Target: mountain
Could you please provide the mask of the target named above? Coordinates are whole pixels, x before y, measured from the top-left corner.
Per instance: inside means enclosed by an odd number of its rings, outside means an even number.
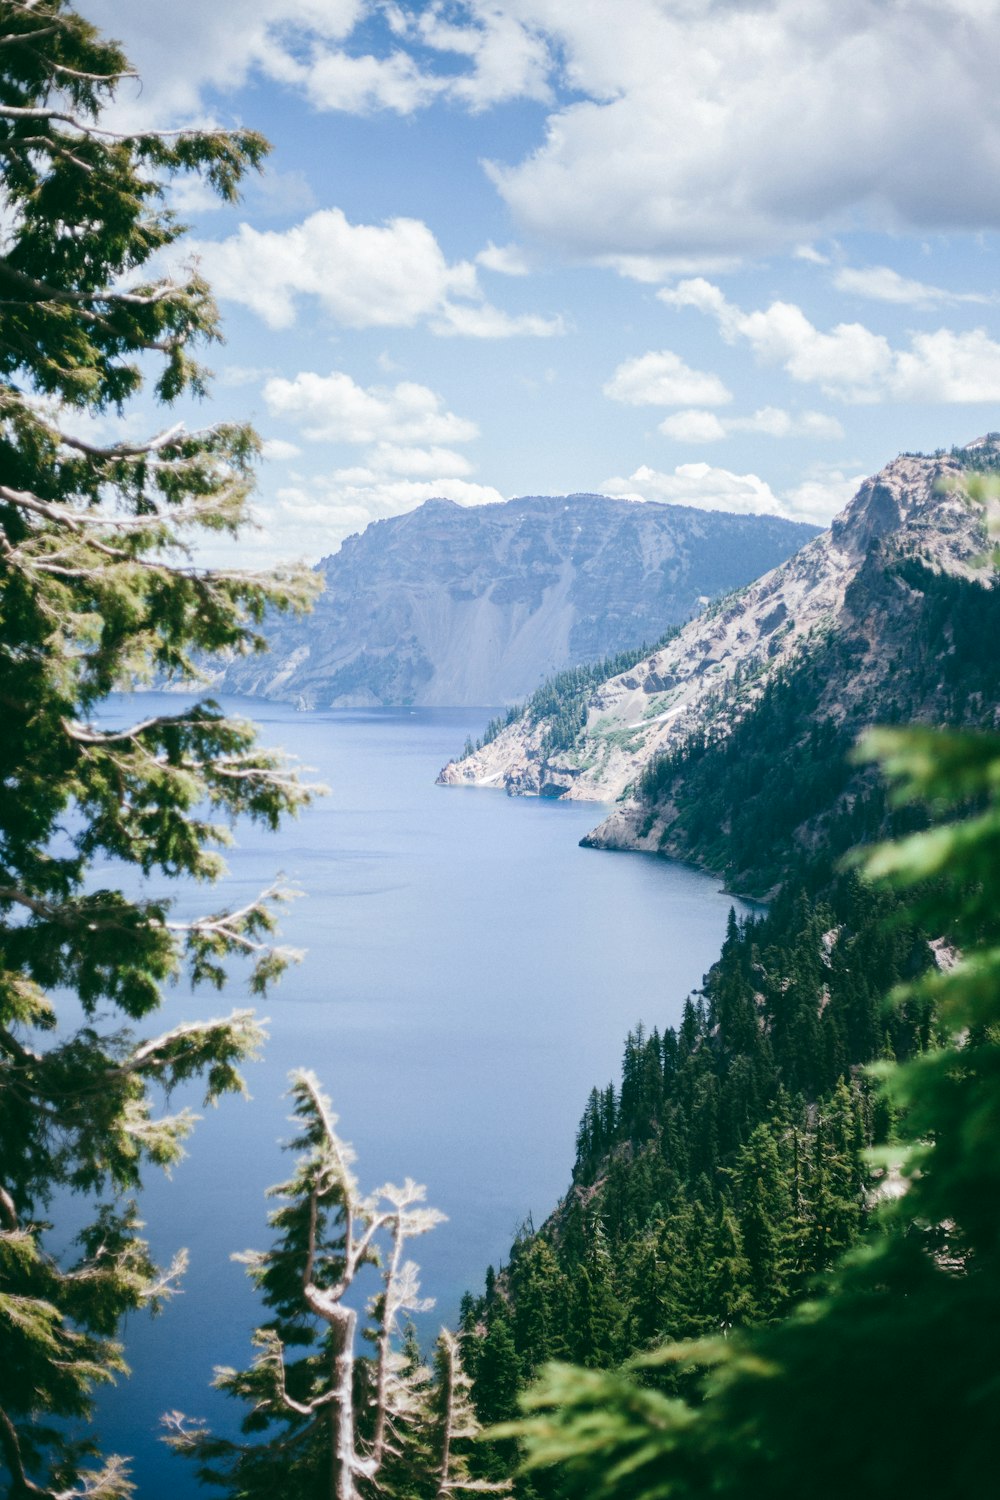
[[[1000,688],[994,645],[1000,622],[1000,594],[977,563],[987,545],[981,510],[967,505],[958,488],[969,468],[997,463],[994,444],[932,456],[903,455],[867,482],[829,528],[783,564],[690,622],[663,648],[591,690],[577,708],[560,713],[572,730],[555,734],[553,717],[527,713],[470,756],[444,767],[441,782],[505,787],[509,792],[622,802],[585,841],[599,847],[647,850],[689,858],[721,871],[739,888],[768,889],[789,849],[822,841],[824,820],[834,807],[856,814],[853,837],[864,834],[866,781],[845,762],[858,731],[871,721],[995,722]]]
[[[526,697],[548,673],[657,638],[715,596],[781,561],[815,534],[817,528],[772,517],[710,513],[690,507],[580,495],[524,498],[468,509],[446,500],[432,500],[407,514],[375,522],[317,565],[326,585],[313,613],[305,619],[274,618],[264,627],[271,647],[265,655],[234,659],[215,678],[219,689],[316,707],[406,704],[433,706],[506,703]]]

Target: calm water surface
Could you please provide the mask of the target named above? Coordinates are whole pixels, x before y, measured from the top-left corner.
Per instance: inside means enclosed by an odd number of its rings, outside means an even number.
[[[207,1389],[215,1363],[246,1363],[257,1304],[231,1252],[268,1244],[264,1188],[289,1174],[286,1080],[290,1068],[307,1065],[318,1073],[355,1148],[362,1188],[414,1175],[450,1221],[416,1244],[425,1293],[438,1299],[424,1331],[453,1318],[463,1290],[480,1290],[486,1265],[504,1260],[517,1227],[531,1214],[538,1225],[569,1184],[576,1128],[590,1088],[617,1077],[624,1034],[635,1023],[670,1025],[718,952],[731,900],[711,878],[679,865],[640,856],[580,850],[577,840],[599,820],[601,808],[433,785],[438,769],[488,718],[489,710],[294,713],[290,708],[234,700],[226,706],[256,718],[266,741],[293,750],[332,791],[276,835],[241,827],[224,899],[250,898],[280,871],[305,892],[283,919],[282,940],[308,952],[265,1002],[270,1038],[265,1059],[248,1070],[253,1102],[232,1099],[206,1114],[172,1180],[152,1179],[142,1201],[150,1239],[162,1260],[184,1245],[192,1257],[183,1292],[158,1319],[134,1318],[125,1332],[133,1379],[101,1401],[100,1430],[108,1448],[133,1455],[141,1500],[198,1494],[187,1465],[167,1454],[155,1437],[160,1413],[176,1407],[228,1427],[237,1410]],[[238,979],[223,996],[170,992],[162,1026],[247,1003]],[[116,718],[178,709],[177,699],[148,694],[116,708]]]

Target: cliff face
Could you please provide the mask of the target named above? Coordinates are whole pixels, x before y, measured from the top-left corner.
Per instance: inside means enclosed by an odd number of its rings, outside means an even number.
[[[532,497],[467,509],[445,500],[430,501],[411,513],[374,523],[318,566],[326,585],[313,613],[302,620],[274,619],[265,627],[271,647],[267,655],[233,660],[215,680],[221,690],[293,702],[303,707],[409,704],[430,706],[495,705],[525,698],[545,676],[570,664],[595,661],[624,647],[654,639],[701,608],[701,601],[744,582],[786,557],[816,533],[816,528],[765,516],[733,516],[684,507],[575,495],[564,497]]]
[[[601,684],[584,704],[582,729],[569,749],[547,751],[547,722],[520,719],[474,755],[444,767],[442,783],[503,787],[509,792],[609,801],[623,798],[654,758],[684,746],[695,734],[721,741],[750,713],[776,675],[829,650],[815,713],[833,724],[871,720],[896,701],[916,713],[933,713],[934,694],[922,677],[923,704],[907,697],[906,631],[920,591],[906,582],[903,559],[920,559],[931,573],[983,582],[974,562],[986,545],[981,515],[945,486],[959,481],[964,468],[956,459],[901,457],[864,485],[832,525],[788,561],[685,626],[675,639],[630,670]],[[652,807],[628,795],[587,841],[601,847],[669,850],[670,805]]]

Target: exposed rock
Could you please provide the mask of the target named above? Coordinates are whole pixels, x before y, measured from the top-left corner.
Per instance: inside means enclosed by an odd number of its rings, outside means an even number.
[[[723,737],[759,695],[770,675],[835,632],[849,631],[864,651],[852,679],[837,685],[842,701],[825,705],[831,715],[850,712],[857,694],[878,703],[878,685],[894,669],[888,653],[879,650],[894,612],[905,627],[907,584],[899,577],[887,582],[886,563],[893,558],[916,556],[935,569],[972,580],[983,578],[975,563],[986,545],[982,517],[954,491],[964,469],[955,458],[902,456],[864,485],[827,531],[733,597],[690,621],[673,641],[640,664],[598,686],[587,700],[585,726],[570,750],[543,755],[547,723],[519,719],[478,752],[443,768],[441,783],[503,787],[513,795],[538,794],[542,788],[565,786],[564,797],[605,802],[625,798],[584,842],[597,847],[659,850],[668,808],[652,823],[648,811],[626,795],[643,769],[656,754],[676,748],[694,731]]]
[[[216,674],[219,689],[316,707],[412,704],[433,706],[494,705],[522,700],[548,675],[568,665],[592,661],[662,634],[700,609],[702,599],[745,582],[800,547],[817,529],[767,516],[723,515],[683,506],[633,502],[591,495],[531,497],[469,509],[445,500],[430,500],[412,513],[373,523],[318,566],[326,585],[313,614],[299,621],[280,617],[267,621],[268,654],[234,660]]]

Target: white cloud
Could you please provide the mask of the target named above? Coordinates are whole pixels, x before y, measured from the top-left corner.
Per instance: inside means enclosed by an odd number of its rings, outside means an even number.
[[[550,115],[543,143],[515,164],[493,164],[492,178],[526,234],[551,242],[574,256],[676,256],[702,259],[767,251],[854,228],[961,230],[1000,224],[1000,114],[990,60],[996,56],[1000,7],[995,0],[899,0],[891,5],[824,0],[710,4],[617,0],[612,24],[604,7],[563,0],[513,0],[513,9],[544,27],[559,50],[575,98]]]
[[[643,465],[627,478],[615,477],[606,481],[603,490],[612,495],[687,505],[702,509],[743,514],[774,514],[790,519],[826,525],[856,491],[864,476],[847,477],[837,472],[818,478],[811,478],[787,491],[775,493],[767,482],[754,473],[740,474],[704,463],[685,463],[666,474]]]
[[[275,372],[272,367],[259,367],[235,365],[226,365],[218,372],[217,379],[221,386],[229,388],[238,388],[260,383]]]
[[[594,264],[612,270],[624,278],[646,284],[658,284],[679,276],[691,275],[695,271],[716,274],[723,274],[735,270],[739,265],[739,258],[732,256],[691,256],[640,254],[605,254],[594,257]]]
[[[171,4],[123,4],[121,0],[87,0],[87,18],[107,34],[120,39],[142,78],[142,88],[125,83],[120,92],[120,115],[130,123],[175,123],[186,118],[205,118],[204,95],[208,89],[232,90],[244,84],[254,71],[264,71],[301,48],[302,42],[323,47],[346,41],[369,9],[368,0],[240,0],[239,7],[199,0],[171,0]]]
[[[911,335],[909,349],[894,349],[886,338],[857,323],[840,323],[827,333],[816,328],[797,305],[776,301],[767,308],[748,313],[728,301],[719,288],[699,277],[656,293],[665,304],[679,308],[692,307],[716,318],[723,338],[730,342],[746,339],[763,362],[782,366],[797,382],[819,384],[826,393],[849,402],[915,401],[948,403],[1000,401],[1000,346],[981,329],[957,333],[947,329]]]
[[[714,412],[701,409],[686,409],[671,415],[660,424],[659,431],[666,436],[681,442],[698,444],[722,440],[726,435],[726,428]]]
[[[830,265],[830,258],[809,244],[803,244],[795,247],[793,254],[796,259],[819,265]]]
[[[335,471],[332,475],[279,489],[275,498],[258,506],[259,531],[256,538],[248,538],[250,561],[272,562],[275,556],[300,556],[311,562],[335,550],[347,535],[363,530],[371,521],[413,510],[430,498],[445,498],[467,506],[495,503],[505,498],[495,488],[458,478],[419,480],[392,477],[361,467]]]
[[[731,400],[731,394],[719,377],[712,373],[692,369],[675,352],[664,350],[642,355],[625,361],[617,367],[612,377],[603,387],[604,394],[614,400],[633,405],[689,406],[698,403],[709,406],[724,404]]]
[[[708,4],[685,0],[616,0],[612,23],[607,7],[573,0],[454,0],[405,6],[381,0],[243,0],[239,3],[172,0],[170,6],[89,0],[87,17],[122,40],[146,79],[143,91],[124,86],[123,116],[161,122],[206,117],[205,98],[264,76],[297,90],[318,110],[411,112],[443,102],[475,112],[515,98],[551,104],[543,140],[519,161],[492,164],[492,178],[526,234],[582,259],[617,257],[624,272],[646,280],[659,257],[707,270],[732,257],[799,244],[854,228],[941,230],[1000,225],[1000,114],[993,71],[1000,25],[1000,0],[849,0],[777,0]],[[561,103],[552,103],[555,81],[565,86]]]
[[[443,304],[440,314],[430,324],[431,331],[440,335],[461,335],[480,338],[502,338],[524,335],[536,337],[560,336],[566,332],[566,324],[560,316],[546,317],[534,314],[511,315],[485,302],[471,303],[451,303]]]
[[[335,48],[314,47],[304,60],[288,52],[276,51],[260,61],[264,70],[280,82],[297,85],[314,107],[320,110],[364,114],[386,109],[406,116],[429,104],[446,91],[446,85],[423,71],[406,52],[397,51],[384,58],[373,54],[354,55]]]
[[[201,0],[171,0],[170,6],[123,5],[121,0],[89,0],[88,18],[122,41],[144,80],[143,91],[123,89],[122,121],[147,124],[204,115],[203,96],[210,90],[233,90],[260,75],[297,88],[315,109],[365,113],[385,109],[405,116],[440,99],[454,101],[475,112],[512,98],[550,99],[551,48],[537,25],[517,17],[513,7],[480,0],[453,8],[433,3],[411,12],[373,0],[240,0],[239,6]]]
[[[295,322],[298,298],[313,297],[337,322],[350,327],[410,327],[427,320],[434,331],[492,338],[516,335],[546,336],[564,331],[561,319],[528,314],[511,316],[485,302],[472,261],[448,262],[432,231],[420,220],[399,217],[382,224],[352,224],[340,209],[330,208],[316,212],[286,231],[260,231],[245,223],[227,240],[188,243],[187,251],[197,255],[217,294],[248,306],[272,328],[287,328]]]
[[[890,267],[877,266],[865,268],[840,268],[834,278],[834,285],[841,291],[888,303],[924,307],[942,303],[991,303],[997,298],[975,293],[954,293],[942,288],[905,277]]]
[[[302,450],[297,445],[282,439],[265,439],[262,448],[262,455],[265,460],[286,461],[300,456]]]
[[[601,487],[609,494],[688,505],[703,509],[741,513],[783,513],[781,503],[768,484],[754,473],[740,474],[703,463],[679,464],[670,475],[643,465],[627,478],[612,477]]]
[[[997,402],[1000,398],[1000,344],[989,338],[983,328],[960,334],[942,329],[935,332],[915,334],[911,340],[911,350],[897,353],[891,386],[892,394],[899,400],[958,403]]]
[[[845,434],[842,426],[836,419],[819,412],[808,411],[795,415],[776,407],[763,407],[749,416],[720,418],[716,413],[697,409],[684,410],[671,415],[662,422],[659,429],[666,436],[688,443],[701,443],[721,440],[734,433],[756,433],[778,438],[802,436],[823,439],[842,439]]]
[[[491,241],[476,257],[476,261],[486,269],[500,274],[517,277],[530,275],[530,266],[522,248],[514,243],[499,247]]]
[[[333,372],[325,377],[313,372],[301,372],[291,380],[281,377],[271,378],[264,387],[265,402],[272,415],[293,422],[309,440],[346,442],[352,444],[389,443],[399,445],[436,445],[469,442],[478,436],[477,424],[444,409],[441,398],[428,387],[412,382],[401,382],[394,387],[361,387],[345,372]]]
[[[429,448],[405,447],[390,443],[382,442],[368,455],[368,462],[374,474],[392,474],[403,475],[413,478],[431,478],[437,481],[445,479],[464,478],[473,472],[473,466],[465,456],[451,449],[439,446]]]
[[[784,493],[783,499],[787,514],[794,519],[810,520],[826,526],[853,497],[867,476],[863,474],[848,475],[835,470],[808,478]]]
[[[271,417],[289,422],[311,442],[345,444],[360,450],[357,459],[317,476],[294,474],[295,483],[280,488],[276,496],[259,504],[262,532],[250,541],[251,551],[279,551],[282,556],[301,554],[313,559],[335,548],[344,537],[380,517],[402,513],[433,497],[449,498],[465,506],[492,503],[504,498],[495,488],[470,479],[474,464],[452,445],[469,443],[479,435],[476,424],[448,410],[441,397],[427,386],[405,381],[389,386],[361,387],[346,373],[335,371],[326,376],[302,371],[293,379],[274,377],[264,386],[264,398]],[[267,446],[297,451],[292,443],[271,442]]]
[[[450,76],[445,83],[449,96],[478,112],[492,105],[516,98],[528,98],[546,102],[551,99],[549,76],[553,64],[549,46],[529,12],[518,18],[515,6],[498,4],[491,0],[464,6],[464,24],[455,24],[446,18],[462,12],[439,1],[422,9],[415,18],[415,29],[424,45],[456,57],[466,57],[472,65],[469,71]]]

